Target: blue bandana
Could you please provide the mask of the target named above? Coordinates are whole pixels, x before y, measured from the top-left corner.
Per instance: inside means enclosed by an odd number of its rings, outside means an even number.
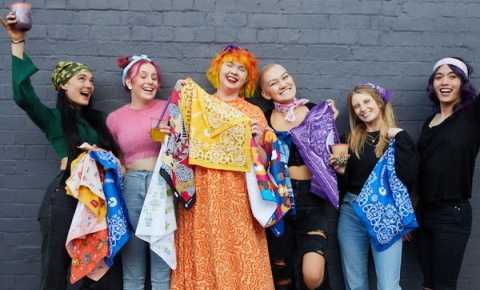
[[[103,151],[92,151],[88,154],[105,170],[105,175],[103,185],[104,194],[107,201],[107,219],[109,246],[109,254],[106,258],[106,264],[110,266],[113,265],[114,258],[128,241],[130,236],[131,227],[128,218],[128,214],[122,194],[121,186],[122,182],[122,176],[119,163],[118,161],[111,152]]]
[[[400,180],[395,173],[395,140],[391,141],[382,157],[378,161],[368,178],[356,200],[353,201],[352,206],[355,212],[368,231],[369,235],[376,250],[381,251],[385,250],[401,238],[405,234],[418,227],[418,225],[414,211],[407,188]]]

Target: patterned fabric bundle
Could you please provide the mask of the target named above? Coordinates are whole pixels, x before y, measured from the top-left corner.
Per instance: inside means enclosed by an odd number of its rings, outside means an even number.
[[[265,143],[267,148],[267,152],[271,152],[270,157],[270,163],[268,171],[270,179],[274,184],[275,193],[277,204],[278,205],[272,219],[277,222],[270,228],[277,237],[282,235],[284,230],[283,220],[282,219],[287,213],[295,208],[294,195],[290,179],[288,173],[288,161],[289,155],[288,146],[285,146],[279,138],[271,131],[267,131],[265,134]]]
[[[170,169],[164,165],[163,161],[166,151],[166,146],[162,146],[158,156],[140,215],[138,224],[135,233],[138,238],[150,243],[150,249],[158,255],[168,264],[171,269],[176,269],[176,257],[174,233],[177,227],[175,213],[172,190],[168,186],[165,180],[160,174],[160,169],[167,170],[170,174]]]
[[[104,220],[106,215],[107,210],[105,204],[105,199],[98,170],[95,165],[95,161],[87,157],[85,153],[81,153],[72,163],[71,168],[72,168],[70,176],[66,181],[66,193],[71,196],[77,199],[86,206],[99,221]]]
[[[72,259],[70,281],[72,284],[86,276],[96,281],[100,279],[108,270],[109,268],[104,261],[108,254],[108,239],[107,224],[105,218],[106,209],[105,202],[105,198],[99,173],[95,162],[88,153],[83,153],[71,163],[71,175],[66,181],[66,192],[79,200],[72,221],[66,241],[66,249]],[[91,211],[92,207],[95,211]]]
[[[408,232],[418,227],[417,221],[407,188],[396,175],[395,170],[395,142],[393,139],[388,146],[385,152],[378,161],[368,178],[356,200],[352,204],[353,209],[368,231],[373,244],[377,251],[382,251],[388,248]]]
[[[173,191],[175,196],[183,205],[186,209],[192,207],[195,201],[194,169],[188,163],[189,139],[182,116],[178,107],[179,92],[177,90],[173,90],[169,99],[169,103],[166,109],[168,110],[170,118],[169,121],[171,131],[167,142],[162,145],[166,148],[165,154],[161,156],[164,166],[169,169],[170,174],[165,170],[161,169],[160,174],[167,182]]]
[[[251,170],[246,173],[246,181],[250,204],[251,209],[255,219],[259,222],[262,227],[268,227],[276,222],[274,214],[277,208],[278,202],[273,187],[266,170],[258,155],[257,149],[257,145],[253,137],[251,142],[253,161],[253,166]]]
[[[130,237],[129,231],[131,228],[128,218],[127,210],[122,193],[122,179],[121,166],[119,160],[111,152],[98,150],[99,151],[92,151],[88,154],[95,160],[96,160],[97,164],[103,168],[104,174],[103,187],[104,193],[107,203],[107,219],[108,232],[109,252],[105,261],[108,266],[112,266],[113,264],[114,258],[128,241]]]
[[[191,79],[187,79],[180,92],[179,106],[183,117],[189,138],[189,164],[194,165],[199,165],[207,168],[234,171],[247,172],[251,169],[252,161],[250,144],[252,131],[251,133],[250,119],[244,114],[237,109],[210,95]]]
[[[338,209],[339,203],[339,194],[335,170],[329,165],[330,151],[330,146],[336,143],[340,143],[335,123],[333,111],[327,103],[324,102],[314,107],[299,126],[289,131],[295,144],[306,165],[312,173],[311,186],[311,192],[327,200]]]
[[[268,130],[265,134],[265,147],[268,147],[267,151],[270,152],[269,167],[268,173],[257,154],[257,144],[252,137],[252,143],[253,167],[251,171],[246,174],[247,186],[252,213],[260,224],[264,227],[271,227],[272,231],[278,236],[282,235],[284,226],[282,219],[289,211],[293,207],[294,201],[293,192],[288,174],[288,168],[287,163],[288,157],[285,153],[282,146],[274,133]]]

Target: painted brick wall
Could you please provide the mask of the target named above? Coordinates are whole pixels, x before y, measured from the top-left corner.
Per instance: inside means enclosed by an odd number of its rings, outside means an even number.
[[[96,103],[99,108],[110,111],[127,101],[128,97],[119,86],[120,76],[114,62],[117,56],[140,52],[148,54],[160,63],[163,73],[163,87],[160,95],[164,98],[177,79],[189,75],[207,86],[204,73],[213,54],[229,42],[239,43],[257,54],[262,63],[277,62],[287,67],[295,77],[302,97],[308,97],[317,101],[330,96],[335,97],[343,113],[340,119],[341,128],[346,128],[345,94],[356,82],[371,81],[381,83],[395,92],[394,105],[402,126],[417,138],[421,123],[432,111],[423,90],[433,62],[444,55],[462,56],[480,70],[480,2],[476,0],[384,0],[110,0],[32,0],[33,6],[34,27],[28,38],[27,49],[40,70],[33,78],[34,86],[44,102],[54,105],[55,93],[50,85],[49,77],[54,64],[60,59],[72,59],[87,63],[93,67],[97,83]],[[0,283],[2,289],[35,289],[38,282],[40,238],[36,215],[44,190],[57,171],[58,160],[43,135],[13,102],[10,81],[10,48],[5,33],[0,33],[0,250]],[[474,211],[473,230],[460,279],[459,290],[480,289],[480,215],[479,176],[476,172],[474,196],[472,200]],[[410,244],[406,248],[402,276],[403,289],[412,290],[420,289],[421,276],[415,258],[415,248]],[[5,15],[8,1],[0,0],[0,14]]]

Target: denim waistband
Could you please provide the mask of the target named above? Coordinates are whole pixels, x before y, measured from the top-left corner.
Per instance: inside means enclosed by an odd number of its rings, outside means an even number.
[[[152,175],[152,171],[144,170],[128,170],[125,175],[125,176],[138,177],[147,177]]]
[[[348,202],[350,203],[354,201],[358,196],[357,194],[352,194],[354,193],[346,192],[342,200],[344,202]]]

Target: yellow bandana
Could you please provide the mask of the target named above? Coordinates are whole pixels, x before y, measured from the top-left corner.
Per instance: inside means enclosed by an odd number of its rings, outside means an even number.
[[[66,181],[66,194],[78,199],[82,203],[96,216],[98,220],[104,220],[106,217],[106,211],[107,211],[103,189],[96,163],[94,159],[87,153],[81,153],[76,159],[72,161],[71,168],[71,175]]]
[[[199,165],[208,168],[235,171],[248,172],[252,164],[251,150],[250,146],[252,135],[250,118],[235,108],[207,93],[196,83],[192,79],[187,79],[185,84],[180,91],[180,97],[179,106],[183,116],[185,125],[189,134],[189,163],[193,165]]]

